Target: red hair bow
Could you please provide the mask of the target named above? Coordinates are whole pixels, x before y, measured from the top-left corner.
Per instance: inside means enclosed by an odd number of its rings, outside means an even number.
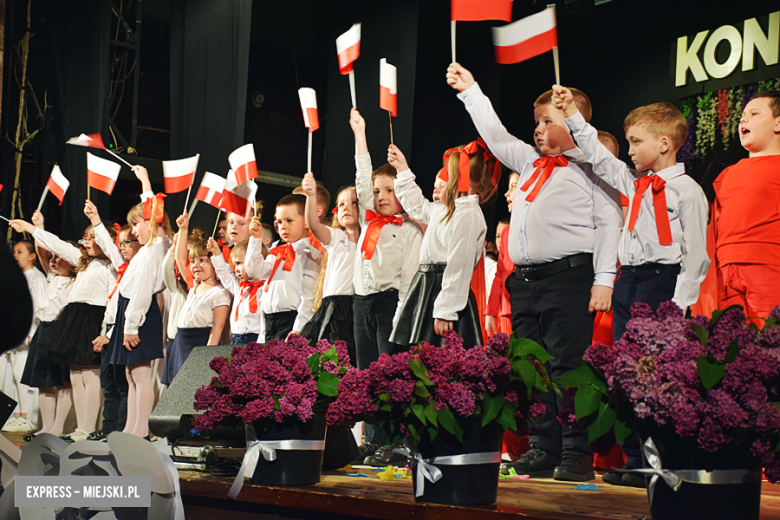
[[[447,150],[443,157],[445,164],[448,164],[450,156],[455,152],[460,152],[459,161],[459,181],[458,192],[469,192],[470,186],[470,156],[482,151],[484,163],[488,169],[492,171],[492,178],[491,182],[495,185],[498,181],[501,171],[501,167],[500,163],[490,151],[481,137],[476,140],[469,143],[462,148],[452,148]],[[448,181],[448,175],[444,167],[445,172],[439,176],[444,180]]]
[[[154,221],[159,224],[163,222],[164,218],[164,199],[167,196],[163,193],[157,193],[151,198],[147,199],[144,203],[144,220],[151,220],[155,199],[156,201],[156,209],[154,209]]]

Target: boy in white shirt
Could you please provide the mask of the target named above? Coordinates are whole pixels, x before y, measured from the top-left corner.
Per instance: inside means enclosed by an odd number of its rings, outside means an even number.
[[[365,369],[383,353],[392,354],[396,346],[389,340],[401,306],[419,266],[420,249],[423,236],[418,224],[409,218],[395,195],[394,184],[397,174],[396,169],[388,164],[383,165],[372,172],[371,158],[368,152],[365,130],[365,121],[357,110],[352,108],[350,122],[355,137],[356,149],[356,188],[359,205],[359,220],[362,230],[357,246],[353,283],[355,291],[353,307],[357,365],[358,369]],[[360,447],[360,455],[370,455],[383,441],[384,431],[366,423],[364,427],[364,442]]]
[[[283,244],[272,249],[264,260],[262,252],[261,236],[250,238],[247,248],[245,269],[250,278],[266,281],[263,291],[261,308],[265,316],[265,340],[285,340],[292,333],[299,334],[303,327],[313,317],[313,303],[316,290],[316,281],[319,274],[320,253],[310,242],[304,220],[305,196],[294,194],[283,197],[277,204],[275,215],[277,228]]]
[[[507,279],[512,311],[513,330],[516,337],[533,339],[555,358],[549,363],[550,376],[555,379],[580,366],[585,351],[591,343],[594,311],[609,311],[616,268],[617,248],[622,220],[618,194],[594,174],[582,153],[576,146],[563,120],[563,115],[550,104],[552,91],[545,92],[534,104],[534,147],[510,135],[502,125],[489,100],[481,91],[470,72],[454,62],[448,68],[447,83],[456,89],[480,134],[496,157],[519,175],[509,227],[508,252],[517,269]],[[585,431],[561,425],[557,419],[559,411],[568,396],[558,397],[551,392],[541,395],[546,411],[540,422],[529,421],[531,450],[511,465],[519,474],[563,480],[583,481],[594,479],[593,452]],[[577,102],[591,110],[586,96],[582,95]],[[510,467],[504,466],[502,472],[508,473]]]

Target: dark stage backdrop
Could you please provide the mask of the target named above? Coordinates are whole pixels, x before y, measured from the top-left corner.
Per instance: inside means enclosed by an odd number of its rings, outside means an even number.
[[[111,158],[105,151],[64,144],[67,139],[83,133],[102,133],[106,144],[108,135],[109,51],[109,35],[110,5],[102,0],[85,0],[79,9],[74,9],[70,2],[46,1],[46,21],[44,33],[49,40],[46,64],[49,77],[47,86],[52,112],[51,131],[46,138],[47,156],[60,164],[63,174],[70,180],[70,186],[63,204],[61,234],[63,238],[80,238],[89,222],[83,213],[84,203],[87,196],[86,165],[86,151],[105,158]],[[97,190],[91,190],[91,198],[104,218],[108,215],[109,196]],[[49,195],[45,209],[52,211],[56,200]],[[44,176],[41,189],[50,173],[50,166],[41,169]],[[34,207],[24,214],[28,221]]]
[[[211,0],[173,0],[171,25],[170,72],[171,147],[169,159],[179,159],[201,153],[191,200],[206,170],[225,177],[229,168],[228,155],[243,142],[244,136],[248,62],[252,0],[215,1]],[[201,202],[194,213],[192,225],[211,231],[218,211]],[[169,196],[166,211],[173,220],[184,210],[186,192]]]

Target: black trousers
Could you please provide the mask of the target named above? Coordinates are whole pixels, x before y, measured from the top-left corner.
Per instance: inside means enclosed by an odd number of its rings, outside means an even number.
[[[661,303],[673,299],[677,280],[681,268],[679,264],[670,265],[653,263],[636,266],[621,266],[619,273],[614,285],[612,304],[614,315],[614,341],[618,341],[625,333],[627,321],[631,319],[630,308],[633,303],[642,302],[651,306],[656,311]]]
[[[268,341],[275,339],[284,341],[292,330],[297,316],[297,311],[295,310],[281,312],[266,314],[265,318],[266,334],[265,339]]]
[[[391,343],[389,339],[393,329],[392,321],[398,304],[398,290],[393,289],[365,296],[355,295],[353,300],[354,332],[356,350],[357,368],[365,369],[383,353],[391,354],[402,350],[399,346]],[[385,433],[382,429],[369,424],[364,424],[364,441],[382,445]]]
[[[507,278],[506,287],[509,292],[512,312],[512,323],[515,337],[532,339],[547,350],[555,358],[545,366],[552,378],[556,379],[581,365],[585,351],[591,345],[593,330],[593,315],[587,313],[594,274],[592,263],[586,263],[537,281],[526,282],[516,272]],[[530,429],[529,441],[540,445],[544,450],[556,455],[560,454],[563,446],[572,446],[587,453],[592,453],[586,432],[562,426],[557,418],[560,408],[569,397],[562,388],[563,398],[558,397],[554,392],[541,393],[539,397],[547,410],[539,423],[534,420],[527,421]]]
[[[673,299],[675,290],[677,278],[682,267],[678,264],[662,264],[653,263],[637,266],[621,266],[618,277],[615,282],[612,303],[614,315],[614,341],[618,341],[625,332],[627,322],[631,319],[630,308],[633,303],[642,302],[651,306],[654,311],[658,309],[661,303]],[[632,435],[620,445],[626,456],[626,468],[639,468],[643,466],[641,452],[641,442],[638,435]]]
[[[123,430],[126,424],[128,395],[128,383],[124,365],[110,364],[110,356],[106,354],[105,347],[101,357],[100,380],[104,398],[102,430],[107,433]],[[114,333],[121,333],[121,331],[114,331]]]

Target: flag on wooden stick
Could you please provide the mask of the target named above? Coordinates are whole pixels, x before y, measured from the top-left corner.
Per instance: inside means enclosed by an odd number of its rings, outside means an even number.
[[[162,161],[164,180],[165,193],[177,193],[186,190],[192,186],[195,176],[199,159],[199,153],[196,156],[177,160],[166,161]]]
[[[205,172],[205,173],[200,186],[195,196],[196,200],[201,201],[220,209],[220,202],[224,188],[226,183],[226,179],[209,172]]]
[[[550,6],[545,10],[502,27],[496,27],[492,29],[497,63],[510,64],[521,62],[549,51],[557,47],[556,15],[554,6]]]
[[[397,71],[396,67],[388,63],[384,57],[380,61],[380,108],[389,111],[393,117],[397,117]]]
[[[72,138],[67,141],[66,140],[66,144],[95,148],[103,149],[107,149],[103,143],[101,133],[86,135],[88,134],[81,134],[77,137]]]
[[[256,183],[252,181],[239,183],[237,175],[234,170],[230,170],[227,177],[219,204],[219,207],[225,211],[235,213],[243,216],[247,214],[255,197],[257,187]]]
[[[46,186],[49,192],[53,194],[59,201],[59,205],[62,205],[65,194],[69,187],[69,181],[65,178],[57,164],[55,164],[53,168]]]
[[[338,56],[339,68],[341,74],[346,75],[353,71],[353,64],[360,55],[361,25],[362,24],[358,23],[353,25],[350,29],[341,35],[336,40],[336,44]]]

